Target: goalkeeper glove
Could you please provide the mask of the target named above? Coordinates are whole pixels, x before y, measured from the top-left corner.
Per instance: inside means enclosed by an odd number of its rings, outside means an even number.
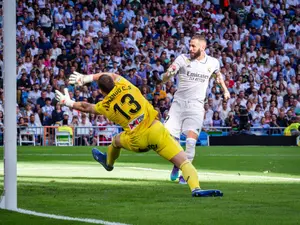
[[[74,85],[83,86],[84,84],[91,83],[93,80],[93,75],[84,75],[77,72],[74,72],[74,73],[70,75],[69,82],[69,83]]]
[[[71,100],[69,95],[68,90],[66,87],[64,90],[64,94],[57,90],[55,90],[55,97],[58,102],[62,105],[65,105],[69,107],[73,107],[73,103],[74,105],[75,101]]]

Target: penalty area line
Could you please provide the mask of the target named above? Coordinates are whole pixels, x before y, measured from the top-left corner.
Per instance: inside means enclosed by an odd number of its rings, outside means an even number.
[[[122,223],[116,222],[111,222],[102,220],[87,218],[81,218],[65,216],[52,214],[42,213],[24,209],[20,209],[20,208],[15,211],[23,214],[32,215],[34,215],[35,216],[48,218],[62,220],[71,221],[75,221],[89,223],[95,224],[110,225],[131,225],[129,224]]]
[[[253,178],[262,180],[265,179],[273,179],[284,181],[291,181],[300,182],[300,178],[287,177],[271,176],[250,175],[242,175],[242,177],[247,178]],[[198,175],[203,176],[210,176],[208,175],[216,176],[220,176],[235,177],[239,177],[239,175],[235,174],[218,173],[210,172],[198,172]],[[147,171],[165,172],[169,174],[170,170],[158,169],[147,168],[139,167],[122,167],[124,168],[128,168],[136,170]]]

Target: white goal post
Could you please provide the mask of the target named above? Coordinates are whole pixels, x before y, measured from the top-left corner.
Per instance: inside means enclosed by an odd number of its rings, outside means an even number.
[[[16,211],[17,209],[17,140],[16,107],[16,0],[3,0],[3,44],[4,48],[3,57],[3,68],[4,80],[3,84],[4,90],[4,151],[4,192],[0,200],[0,208]]]

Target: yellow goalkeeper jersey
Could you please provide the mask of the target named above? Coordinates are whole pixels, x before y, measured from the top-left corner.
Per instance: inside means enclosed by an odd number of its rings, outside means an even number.
[[[291,133],[292,130],[297,130],[298,132],[300,125],[300,123],[292,123],[292,124],[285,128],[284,131],[284,136],[289,136],[293,135]]]
[[[120,125],[126,132],[133,133],[142,132],[148,128],[157,117],[158,113],[148,101],[144,97],[141,93],[140,90],[124,78],[119,76],[115,81],[115,87],[109,93],[102,101],[97,103],[95,109],[97,113],[105,116],[111,121],[115,123]]]

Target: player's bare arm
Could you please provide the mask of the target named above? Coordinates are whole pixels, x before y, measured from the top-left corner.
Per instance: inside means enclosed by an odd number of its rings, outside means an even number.
[[[86,102],[74,102],[74,103],[72,107],[72,108],[80,111],[83,112],[89,113],[96,114],[95,108],[95,104],[91,104]]]
[[[223,77],[221,73],[219,72],[217,72],[216,75],[216,82],[221,85],[221,86],[224,91],[224,96],[225,100],[229,99],[230,98],[230,94],[227,88],[223,79]]]
[[[75,71],[74,73],[70,75],[69,82],[71,84],[75,85],[82,86],[88,83],[90,83],[94,81],[96,81],[103,75],[108,75],[112,77],[114,81],[119,77],[119,75],[114,73],[104,72],[99,73],[95,74],[87,75],[82,74]]]
[[[96,113],[95,108],[95,104],[91,104],[86,102],[76,102],[70,99],[69,93],[67,88],[64,89],[64,94],[57,90],[54,92],[56,92],[55,97],[58,102],[62,105],[65,105],[71,108],[84,112],[91,113],[95,114]]]

